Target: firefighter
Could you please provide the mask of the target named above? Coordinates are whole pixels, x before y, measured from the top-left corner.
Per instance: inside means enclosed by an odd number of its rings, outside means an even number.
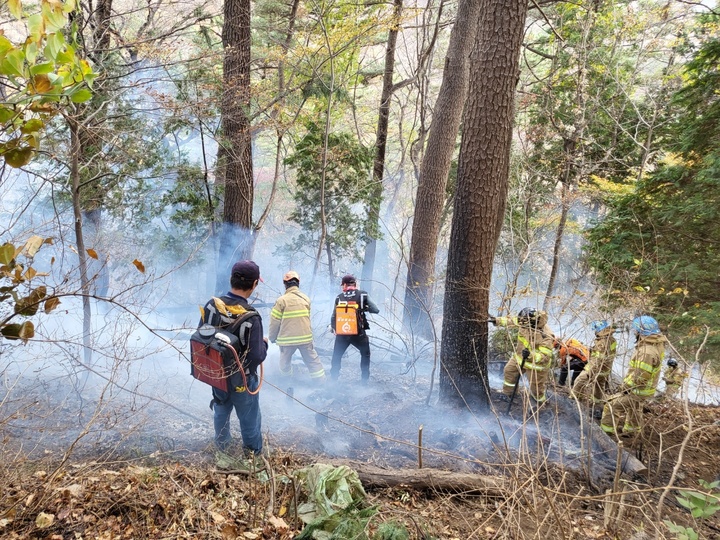
[[[557,349],[561,367],[558,379],[558,384],[563,387],[566,385],[569,371],[572,371],[572,375],[570,385],[572,387],[577,378],[585,368],[589,358],[589,349],[577,339],[571,338],[566,341],[560,340],[556,340],[554,346]]]
[[[587,401],[591,399],[595,417],[600,417],[608,381],[611,374],[617,347],[617,342],[614,336],[615,329],[611,323],[606,320],[598,320],[591,323],[590,327],[595,334],[595,339],[590,350],[590,359],[584,371],[579,375],[574,384],[572,392],[574,396],[583,401]]]
[[[664,373],[663,378],[666,386],[664,394],[664,398],[675,399],[677,396],[678,392],[684,381],[684,379],[689,375],[679,368],[678,361],[671,357],[667,361],[667,366]]]
[[[318,354],[314,348],[310,314],[311,304],[309,297],[300,291],[300,277],[296,271],[288,271],[283,278],[285,293],[277,299],[270,313],[269,340],[273,343],[277,343],[280,349],[280,374],[289,377],[293,375],[292,362],[292,356],[298,349],[308,370],[310,378],[315,384],[320,385],[324,383],[326,378],[324,368]]]
[[[660,331],[659,325],[655,319],[646,315],[633,319],[632,326],[636,333],[635,351],[630,361],[629,367],[619,392],[609,397],[604,407],[601,422],[601,427],[607,434],[619,437],[635,437],[642,431],[643,423],[643,404],[654,396],[660,375],[666,340]]]
[[[517,347],[504,369],[503,393],[500,399],[507,402],[511,400],[516,386],[522,374],[527,372],[528,376],[530,395],[538,405],[546,401],[546,386],[548,378],[553,368],[553,346],[555,338],[552,332],[547,326],[548,316],[544,311],[538,311],[532,308],[526,307],[521,310],[516,318],[505,317],[489,318],[489,322],[497,326],[508,327],[514,327],[519,329]]]
[[[331,318],[331,330],[335,335],[335,339],[330,376],[334,381],[338,379],[341,368],[342,356],[351,344],[359,350],[361,357],[361,384],[368,384],[370,371],[370,354],[369,339],[366,331],[370,327],[365,313],[379,314],[379,308],[369,298],[367,292],[357,289],[356,278],[352,275],[345,275],[341,281],[342,292],[335,298],[335,306]],[[343,319],[343,314],[347,316]],[[338,321],[343,321],[339,325]]]

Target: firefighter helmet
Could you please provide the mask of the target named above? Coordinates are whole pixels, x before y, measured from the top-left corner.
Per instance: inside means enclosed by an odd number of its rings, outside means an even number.
[[[678,365],[678,361],[673,358],[669,358],[667,361],[667,365],[670,367],[677,367]]]
[[[519,312],[518,317],[518,324],[528,324],[532,326],[536,325],[538,314],[537,310],[529,307],[525,307]]]
[[[633,329],[639,334],[643,336],[647,336],[661,333],[658,322],[652,317],[645,315],[635,318],[632,322]]]
[[[597,334],[610,327],[610,323],[606,320],[597,320],[592,322],[590,326],[593,332]]]

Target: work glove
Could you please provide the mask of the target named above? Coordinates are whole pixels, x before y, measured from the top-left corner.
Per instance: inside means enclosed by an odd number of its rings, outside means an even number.
[[[530,356],[530,351],[526,348],[524,349],[523,349],[521,353],[523,360],[527,360]]]

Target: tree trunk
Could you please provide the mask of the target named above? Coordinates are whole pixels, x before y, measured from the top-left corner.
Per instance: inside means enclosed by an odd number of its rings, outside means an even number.
[[[221,290],[226,289],[229,270],[235,260],[249,258],[252,254],[251,236],[254,188],[250,126],[248,112],[250,97],[250,19],[251,9],[249,0],[225,0],[222,40],[224,50],[223,69],[223,91],[221,99],[221,149],[217,154],[224,160],[220,167],[224,172],[224,189],[223,225],[219,244],[218,284],[222,283]]]
[[[450,41],[445,63],[443,79],[435,106],[427,146],[421,166],[416,199],[415,218],[413,222],[405,298],[404,323],[412,331],[428,337],[431,333],[429,315],[432,299],[435,263],[442,211],[444,206],[447,180],[455,147],[469,80],[469,57],[475,38],[481,2],[474,0],[460,0],[457,18],[450,37]]]
[[[394,91],[393,82],[396,44],[403,10],[403,0],[394,0],[393,17],[387,41],[386,48],[384,72],[376,134],[375,153],[373,172],[373,188],[372,203],[368,217],[371,230],[378,232],[380,208],[383,192],[384,165],[385,159],[391,98]],[[366,291],[372,293],[372,284],[377,246],[377,239],[372,237],[365,247],[364,261],[361,280]]]
[[[519,75],[519,54],[524,32],[527,4],[524,0],[482,0],[476,41],[470,61],[471,70],[469,91],[463,121],[463,129],[447,271],[441,352],[440,397],[446,403],[471,406],[486,406],[489,395],[487,370],[489,290],[495,251],[503,220],[508,186],[514,107],[515,88]]]
[[[87,266],[88,266],[83,234],[80,175],[80,161],[81,147],[79,133],[79,126],[76,118],[67,118],[71,136],[70,157],[70,177],[72,188],[72,200],[74,219],[74,227],[79,260],[80,282],[82,295],[83,315],[83,353],[85,368],[91,366],[92,360],[90,285],[88,278]]]

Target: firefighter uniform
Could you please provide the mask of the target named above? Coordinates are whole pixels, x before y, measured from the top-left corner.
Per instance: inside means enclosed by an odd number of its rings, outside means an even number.
[[[592,403],[598,405],[605,400],[605,390],[607,386],[607,382],[611,374],[617,348],[617,342],[614,336],[614,329],[611,325],[596,333],[595,340],[591,346],[590,359],[585,369],[578,377],[573,386],[573,394],[583,401],[592,398]]]
[[[547,325],[548,317],[544,311],[538,311],[534,323],[530,319],[517,317],[498,317],[494,320],[496,325],[510,328],[518,328],[518,341],[514,352],[504,368],[503,395],[511,397],[522,373],[527,373],[530,395],[539,404],[546,400],[546,385],[553,368],[553,346],[555,337]],[[522,352],[526,348],[530,355],[523,361]]]
[[[688,374],[683,371],[676,363],[675,365],[667,367],[664,373],[663,378],[666,386],[664,394],[664,398],[674,399],[676,398],[680,388]]]
[[[325,371],[317,353],[314,348],[310,316],[311,303],[309,297],[300,291],[298,286],[289,286],[283,295],[278,298],[270,313],[269,340],[280,347],[280,371],[282,375],[289,376],[293,375],[291,359],[294,352],[299,350],[312,380],[317,383],[325,383]]]
[[[643,404],[654,396],[659,379],[665,347],[666,338],[658,332],[648,335],[638,335],[634,354],[632,358],[620,392],[610,397],[604,407],[601,422],[601,428],[610,435],[631,435],[641,432],[643,425]]]

